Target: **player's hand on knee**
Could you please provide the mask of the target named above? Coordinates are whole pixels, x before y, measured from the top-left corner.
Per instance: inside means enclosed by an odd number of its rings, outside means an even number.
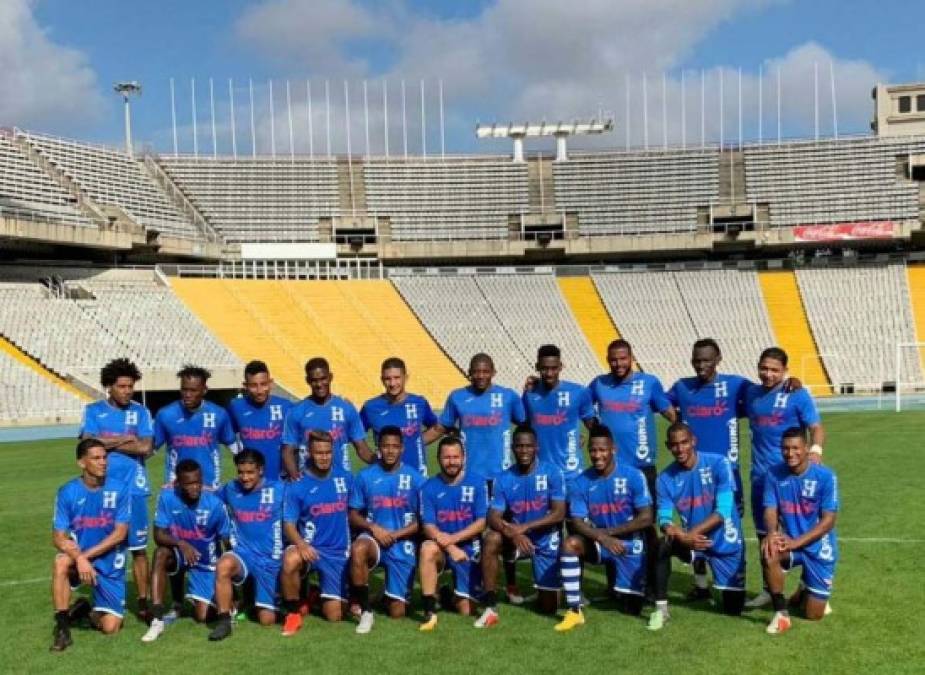
[[[447,549],[451,544],[450,536],[442,531],[438,531],[435,535],[433,539],[441,549]]]
[[[200,554],[197,549],[187,542],[181,540],[179,543],[180,550],[189,566],[195,565],[200,560]]]
[[[378,544],[386,548],[391,546],[394,542],[394,538],[391,532],[380,526],[376,525],[371,525],[371,534]]]
[[[76,560],[78,575],[81,582],[86,585],[96,585],[96,573],[91,562],[85,556],[81,555]]]
[[[622,541],[615,537],[606,535],[601,537],[599,543],[607,550],[615,555],[621,555],[625,554],[625,547],[622,542]]]
[[[694,550],[700,551],[708,549],[712,543],[711,539],[702,534],[697,534],[695,535],[690,535],[690,547]]]
[[[468,557],[466,553],[460,547],[450,544],[446,549],[447,553],[453,561],[457,563],[461,563],[467,561]]]
[[[319,555],[316,549],[310,545],[304,542],[296,546],[301,559],[304,562],[311,563],[315,562],[319,559]]]
[[[522,554],[527,556],[531,556],[536,548],[533,543],[525,534],[517,534],[513,537],[513,541],[518,551]]]

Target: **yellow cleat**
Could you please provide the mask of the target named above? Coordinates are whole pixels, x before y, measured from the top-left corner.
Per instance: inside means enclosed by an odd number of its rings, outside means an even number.
[[[583,614],[580,610],[568,610],[561,621],[554,627],[555,631],[560,632],[570,631],[577,626],[584,625],[585,621]]]
[[[419,626],[419,631],[424,632],[430,632],[434,631],[437,625],[438,621],[438,617],[436,613],[432,613],[426,621]]]

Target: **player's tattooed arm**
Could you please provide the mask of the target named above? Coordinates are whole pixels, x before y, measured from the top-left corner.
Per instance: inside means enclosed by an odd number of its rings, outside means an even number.
[[[812,528],[801,536],[792,539],[782,535],[780,545],[780,550],[784,551],[799,550],[816,541],[832,530],[835,526],[837,515],[835,512],[827,511],[823,511],[818,523]]]
[[[125,455],[149,457],[152,453],[152,447],[153,445],[151,437],[139,438],[133,435],[120,435],[100,439],[107,451],[112,452],[118,452]],[[90,434],[82,434],[81,439],[92,437]]]
[[[409,539],[415,536],[420,530],[420,526],[417,518],[413,517],[406,525],[399,529],[390,531],[392,538],[396,541],[404,539]]]
[[[286,538],[296,549],[299,553],[303,562],[315,562],[319,559],[319,555],[316,549],[306,542],[304,540],[294,522],[285,521],[283,527]]]
[[[704,550],[710,547],[711,541],[707,535],[715,529],[723,525],[723,518],[718,513],[713,512],[705,519],[685,532],[679,539],[689,548],[696,550]]]
[[[185,560],[192,564],[197,563],[200,557],[199,553],[192,545],[185,541],[174,537],[168,529],[159,527],[154,525],[154,537],[155,543],[159,546],[167,548],[178,548],[184,556]]]
[[[59,530],[53,530],[53,544],[58,551],[75,561],[81,554],[79,546],[71,537],[68,532]]]
[[[631,534],[645,529],[649,527],[653,524],[653,511],[651,506],[647,506],[636,510],[632,519],[621,525],[605,531],[606,535],[617,538],[625,537]]]
[[[363,510],[357,509],[349,509],[349,513],[348,518],[350,526],[353,530],[361,533],[365,533],[373,537],[381,546],[390,547],[395,540],[393,534],[388,530],[372,522],[368,521]]]
[[[486,518],[479,518],[465,528],[453,534],[447,535],[448,545],[456,545],[461,542],[465,542],[479,536],[486,528]]]
[[[566,504],[564,500],[551,500],[549,510],[545,516],[518,526],[514,526],[520,533],[525,534],[535,530],[543,530],[560,524],[565,521],[566,509]]]
[[[447,433],[447,428],[438,423],[425,430],[422,434],[422,439],[425,446],[437,440]]]
[[[365,439],[357,440],[353,442],[354,447],[360,459],[367,464],[373,464],[376,460],[376,456],[370,448]]]

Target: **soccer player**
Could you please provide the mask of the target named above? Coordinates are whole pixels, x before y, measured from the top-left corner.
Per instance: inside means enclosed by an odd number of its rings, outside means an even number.
[[[347,472],[351,472],[351,463],[347,448],[348,443],[352,443],[359,457],[368,464],[374,462],[375,458],[366,441],[366,432],[354,405],[345,399],[332,393],[331,387],[334,377],[327,360],[321,357],[315,357],[308,360],[305,365],[306,380],[311,390],[310,395],[291,409],[285,420],[283,439],[283,468],[292,480],[298,479],[302,468],[301,452],[307,450],[309,433],[313,430],[325,431],[331,434],[334,441],[334,462]]]
[[[221,475],[221,455],[219,443],[231,448],[237,441],[227,413],[222,407],[204,399],[208,390],[207,383],[212,374],[207,369],[193,365],[186,365],[176,374],[180,381],[180,399],[160,409],[155,417],[154,449],[166,444],[168,452],[165,464],[165,485],[175,480],[175,466],[184,459],[192,459],[202,468],[204,489],[215,491],[219,488]]]
[[[581,439],[581,423],[590,429],[597,420],[590,391],[585,387],[576,383],[560,380],[562,365],[560,349],[554,345],[543,345],[538,349],[536,367],[539,378],[522,396],[527,419],[537,434],[539,460],[558,466],[568,482],[577,477],[585,467]]]
[[[668,428],[666,445],[675,459],[660,475],[658,481],[657,520],[664,537],[660,542],[657,551],[656,608],[649,617],[648,630],[660,630],[669,618],[667,591],[671,569],[671,558],[675,557],[689,564],[703,556],[711,568],[715,588],[721,591],[724,614],[741,615],[745,598],[745,548],[739,515],[734,507],[732,471],[727,459],[721,455],[698,453],[694,435],[686,424],[677,421]],[[679,514],[680,527],[673,522],[674,511]]]
[[[756,532],[760,542],[766,536],[764,512],[764,496],[765,477],[769,469],[783,464],[780,449],[784,431],[792,427],[807,428],[813,441],[809,449],[810,461],[821,464],[825,432],[814,402],[808,391],[804,389],[790,391],[785,385],[788,357],[785,351],[777,347],[771,347],[761,353],[758,365],[760,384],[750,384],[746,387],[743,398],[743,406],[750,425],[752,448],[750,477],[751,483],[751,509]],[[769,591],[765,589],[745,605],[749,608],[763,607],[771,602]]]
[[[116,633],[121,627],[125,603],[125,546],[130,520],[131,501],[130,486],[123,481],[107,477],[107,451],[102,441],[88,437],[77,444],[76,456],[81,475],[65,484],[57,491],[53,521],[53,543],[58,552],[53,563],[52,596],[55,613],[52,651],[63,651],[73,643],[70,630],[72,624],[87,616],[95,628],[106,634]],[[72,588],[82,584],[92,587],[92,605],[83,598],[68,610]]]
[[[472,611],[474,602],[481,585],[480,555],[481,551],[481,535],[485,529],[488,506],[487,480],[465,469],[465,450],[461,441],[452,435],[442,438],[437,449],[440,473],[427,481],[421,491],[421,522],[425,539],[421,547],[420,560],[421,589],[425,615],[420,631],[433,631],[437,626],[436,595],[438,579],[442,570],[448,568],[453,575],[455,607],[460,614],[468,616]]]
[[[806,619],[819,620],[828,613],[828,599],[831,594],[838,554],[835,526],[839,502],[836,476],[832,470],[811,461],[803,428],[795,427],[786,430],[782,437],[782,453],[785,464],[773,467],[767,472],[763,497],[766,535],[762,545],[762,561],[775,613],[766,630],[770,634],[780,634],[790,629],[791,623],[783,593],[785,572],[802,565]]]
[[[538,460],[536,435],[532,428],[521,424],[515,429],[513,437],[515,464],[501,474],[495,481],[488,517],[489,529],[484,538],[482,564],[485,609],[474,625],[478,628],[491,627],[499,622],[496,597],[498,559],[507,539],[512,545],[515,559],[528,558],[532,560],[534,585],[538,592],[539,607],[543,613],[554,614],[557,609],[560,584],[558,560],[560,540],[560,528],[566,514],[564,477],[558,467]]]
[[[290,544],[285,552],[280,580],[286,616],[282,630],[284,636],[294,635],[302,626],[302,616],[299,610],[299,595],[301,579],[314,569],[318,573],[323,616],[330,621],[341,621],[343,614],[343,604],[347,601],[350,546],[350,531],[348,521],[348,500],[354,476],[333,462],[333,439],[328,432],[314,431],[309,434],[309,462],[302,477],[288,486],[284,516],[284,532]]]
[[[215,568],[224,544],[230,538],[230,526],[224,503],[212,492],[204,491],[201,467],[192,459],[184,459],[177,464],[175,485],[164,488],[159,495],[154,518],[154,539],[157,544],[152,575],[152,620],[148,630],[142,638],[142,642],[154,642],[165,630],[163,599],[168,575],[185,577],[187,585],[185,597],[193,602],[195,621],[202,623],[207,620],[214,605]]]
[[[240,452],[234,457],[238,477],[226,483],[218,493],[230,513],[232,550],[223,554],[216,565],[215,588],[215,600],[219,620],[207,638],[212,641],[222,640],[231,635],[231,615],[233,596],[232,584],[242,585],[249,576],[254,579],[255,603],[258,622],[266,627],[276,622],[278,586],[283,550],[282,524],[285,499],[285,483],[267,478],[263,475],[264,459],[258,451],[248,449]]]
[[[628,614],[638,616],[642,608],[645,583],[644,533],[653,523],[652,500],[642,473],[637,468],[618,465],[612,435],[607,427],[599,425],[589,431],[589,453],[591,465],[568,486],[568,508],[572,534],[565,539],[560,554],[560,568],[568,611],[555,629],[561,633],[585,622],[581,607],[581,561],[615,568],[609,576],[615,579],[614,589]]]
[[[131,486],[132,506],[132,521],[129,527],[127,544],[132,556],[132,567],[138,596],[137,605],[140,618],[148,622],[149,568],[147,555],[148,527],[147,499],[150,493],[145,462],[152,455],[153,424],[151,415],[147,408],[132,399],[135,386],[142,376],[137,366],[125,357],[109,361],[101,370],[100,380],[108,395],[107,399],[94,402],[85,407],[79,438],[95,438],[103,443],[108,452],[107,475],[114,480],[122,480]]]
[[[273,381],[267,366],[263,361],[254,360],[246,364],[244,371],[244,394],[231,400],[228,407],[228,412],[233,430],[237,433],[239,440],[238,449],[249,448],[257,450],[263,454],[265,462],[265,475],[272,480],[280,479],[283,472],[281,455],[283,428],[285,418],[292,405],[291,401],[272,394]]]
[[[360,411],[360,417],[366,430],[372,429],[376,437],[384,426],[398,426],[404,433],[404,449],[402,459],[404,465],[417,468],[426,478],[427,470],[426,444],[423,439],[424,432],[437,424],[437,418],[428,402],[424,397],[407,392],[405,388],[408,376],[404,361],[396,357],[391,357],[384,360],[381,367],[381,381],[385,389],[384,393],[366,401]]]
[[[356,630],[359,635],[369,633],[374,623],[374,616],[370,608],[368,578],[370,570],[381,565],[385,571],[385,595],[387,599],[389,615],[393,618],[404,617],[411,594],[417,557],[415,537],[419,530],[419,491],[424,480],[417,468],[405,466],[401,461],[403,450],[403,436],[399,427],[387,426],[381,430],[378,439],[379,461],[358,473],[349,498],[349,521],[352,528],[360,533],[351,546],[350,574],[353,594],[360,606],[361,614]]]

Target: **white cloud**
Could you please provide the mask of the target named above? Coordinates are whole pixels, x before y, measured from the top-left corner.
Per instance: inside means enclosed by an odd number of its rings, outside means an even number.
[[[30,0],[3,0],[0,4],[0,119],[5,124],[44,129],[64,127],[73,130],[97,121],[102,117],[104,105],[95,74],[84,55],[79,51],[54,43],[36,22]]]

